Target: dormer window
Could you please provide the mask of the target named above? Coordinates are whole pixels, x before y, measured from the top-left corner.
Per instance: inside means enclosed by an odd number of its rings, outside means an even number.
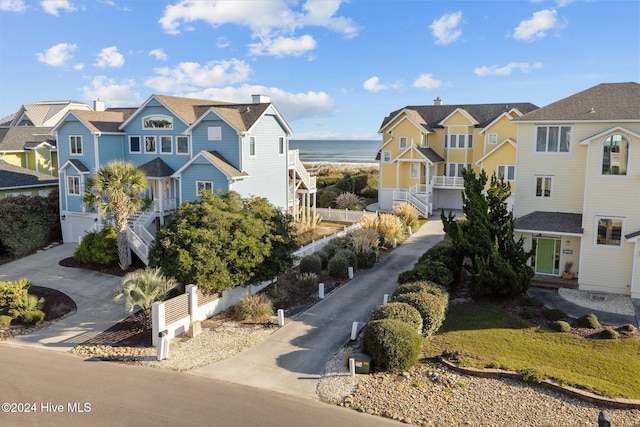
[[[627,175],[627,169],[629,153],[629,142],[626,137],[620,134],[614,134],[609,136],[603,141],[602,148],[602,164],[601,173],[604,175]]]
[[[150,116],[147,116],[142,119],[143,123],[143,129],[173,129],[173,118],[169,116],[159,115],[154,115]]]

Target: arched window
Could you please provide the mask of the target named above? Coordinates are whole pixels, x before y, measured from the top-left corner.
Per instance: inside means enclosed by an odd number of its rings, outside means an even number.
[[[160,115],[154,115],[150,116],[143,117],[143,129],[173,129],[173,121],[172,117],[168,116]]]
[[[614,134],[607,137],[602,144],[602,166],[601,173],[604,175],[627,175],[627,169],[629,154],[629,141],[624,135],[618,134]]]

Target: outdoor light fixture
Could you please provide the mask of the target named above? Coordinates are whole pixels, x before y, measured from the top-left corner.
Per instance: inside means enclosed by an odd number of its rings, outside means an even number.
[[[62,215],[61,218],[63,220],[67,219],[66,218],[66,215]]]

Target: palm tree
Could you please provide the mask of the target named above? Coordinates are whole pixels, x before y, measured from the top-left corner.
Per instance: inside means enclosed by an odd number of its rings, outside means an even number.
[[[160,268],[148,268],[135,271],[125,275],[120,285],[114,289],[112,296],[115,302],[119,301],[123,296],[125,299],[125,308],[130,315],[138,308],[142,309],[143,321],[143,329],[147,329],[150,325],[149,318],[149,310],[154,302],[164,299],[168,293],[179,285],[175,279],[165,276],[161,273]]]
[[[117,244],[120,268],[124,270],[129,266],[127,231],[127,217],[141,209],[147,209],[150,200],[141,197],[147,186],[147,180],[145,174],[132,163],[120,161],[114,161],[98,168],[96,175],[89,178],[83,197],[83,204],[88,208],[97,208],[104,219],[109,210],[113,215],[113,221],[117,236]]]

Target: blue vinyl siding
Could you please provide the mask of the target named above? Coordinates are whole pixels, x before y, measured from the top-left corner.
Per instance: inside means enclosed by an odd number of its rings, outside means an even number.
[[[279,137],[285,136],[285,131],[273,115],[265,115],[261,121],[254,126],[251,134],[243,138],[242,147],[244,171],[249,174],[249,178],[234,184],[233,189],[244,196],[256,195],[267,198],[273,204],[283,209],[287,208],[287,151],[289,147],[285,146],[284,154],[279,154]],[[256,156],[249,156],[249,137],[253,135],[256,139]]]
[[[182,187],[182,198],[181,202],[189,202],[201,199],[196,194],[196,181],[213,181],[213,192],[219,189],[223,192],[229,191],[228,178],[215,167],[203,159],[198,159],[183,171],[180,183]]]
[[[85,188],[85,178],[79,174],[76,169],[69,165],[60,175],[60,197],[64,206],[61,209],[74,212],[82,212],[83,208],[82,201],[82,194]],[[74,176],[79,177],[80,187],[80,195],[69,195],[67,189],[67,177]]]
[[[67,120],[58,130],[58,139],[57,143],[58,153],[59,165],[63,165],[68,159],[78,159],[88,168],[92,170],[96,169],[95,162],[95,157],[94,138],[90,131],[79,121],[71,121]],[[80,135],[82,138],[82,155],[71,155],[69,139],[70,135]]]
[[[192,142],[193,156],[202,150],[219,152],[226,160],[240,170],[239,155],[239,139],[237,131],[225,122],[219,119],[217,115],[209,112],[205,118],[192,130]],[[221,127],[222,139],[213,141],[208,140],[208,128],[216,126]]]
[[[128,145],[128,139],[126,135],[104,135],[99,138],[98,148],[99,146],[99,160],[102,166],[112,161],[126,159],[125,152],[128,152],[128,147],[124,144],[126,139]]]

